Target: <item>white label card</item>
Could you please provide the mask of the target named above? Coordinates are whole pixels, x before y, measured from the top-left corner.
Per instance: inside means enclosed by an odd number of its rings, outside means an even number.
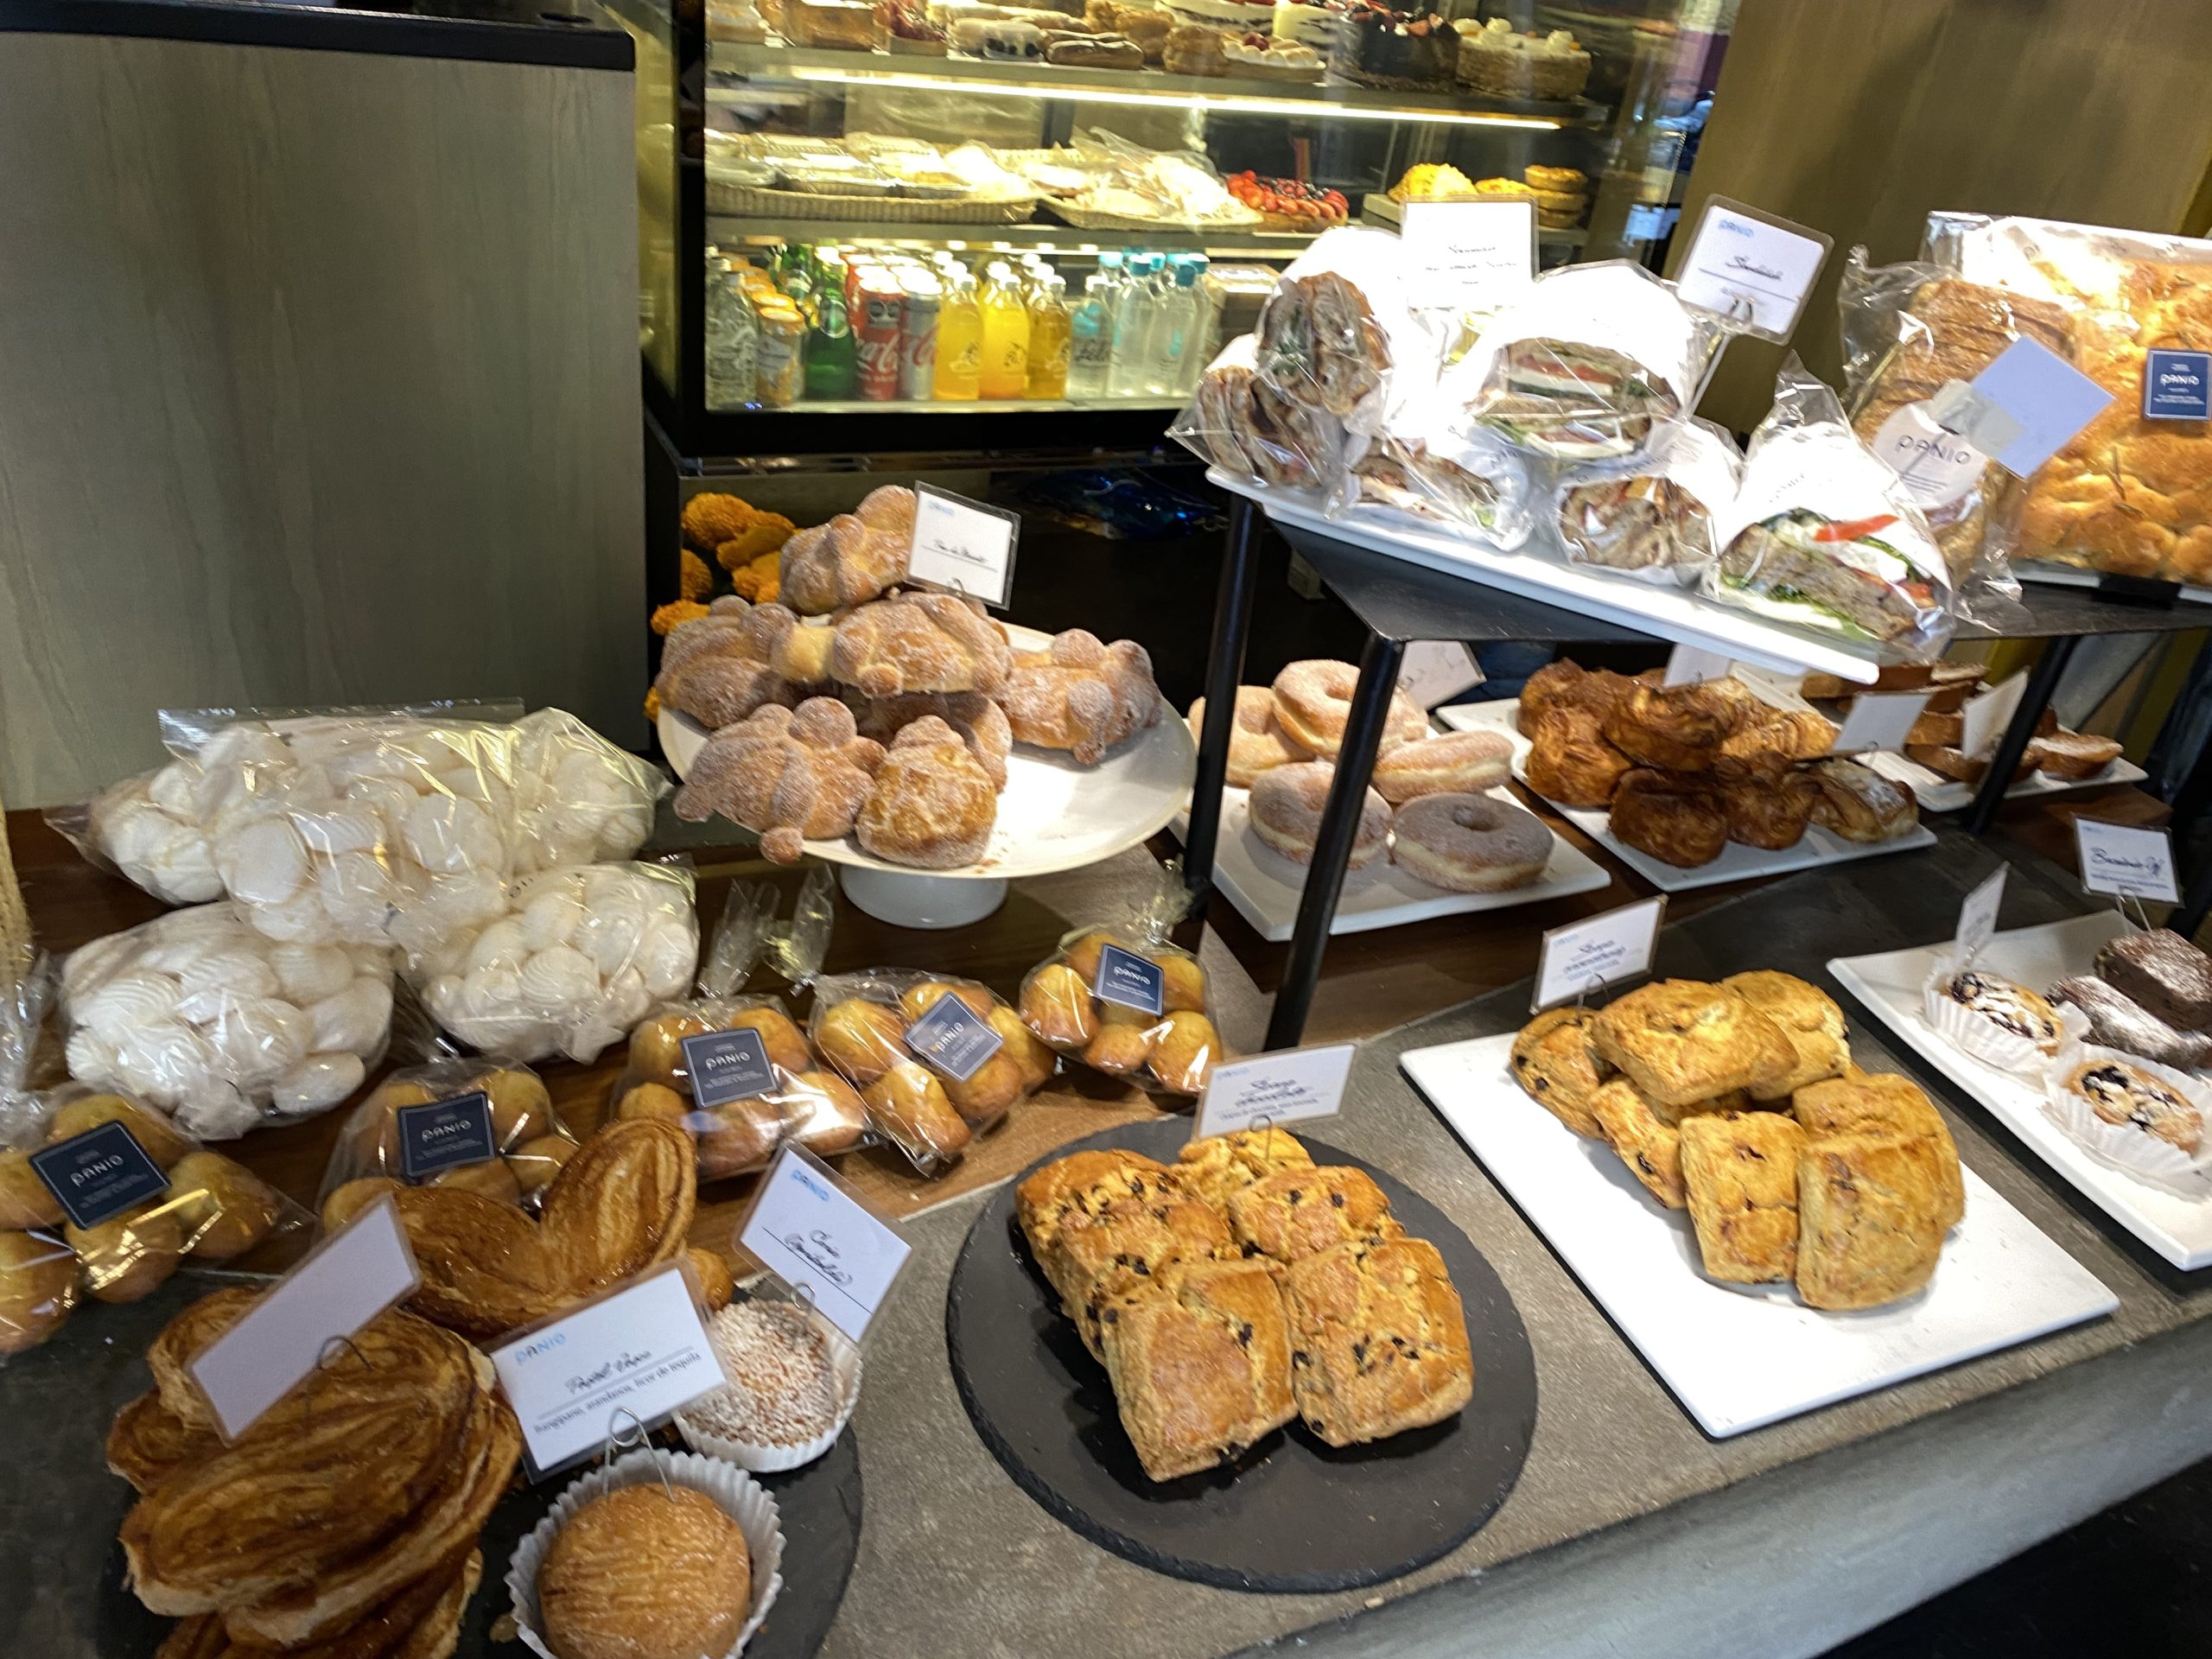
[[[1878,694],[1861,693],[1853,697],[1839,728],[1832,751],[1839,754],[1899,750],[1932,693],[1928,691]]]
[[[1192,1139],[1249,1129],[1264,1118],[1268,1128],[1281,1128],[1289,1122],[1333,1115],[1338,1111],[1357,1046],[1347,1043],[1313,1048],[1275,1052],[1215,1066],[1195,1113]]]
[[[1955,969],[1970,968],[1993,936],[2005,888],[2006,868],[2001,866],[1972,891],[1962,903],[1955,938],[1953,962]]]
[[[2026,674],[2018,673],[1988,690],[1969,700],[1961,708],[1962,735],[1960,749],[1971,759],[1987,757],[2011,721],[2024,691]]]
[[[1401,207],[1401,240],[1416,264],[1425,269],[1431,280],[1418,285],[1422,304],[1485,311],[1493,310],[1532,280],[1536,254],[1536,205],[1529,200],[1409,201]]]
[[[531,1467],[541,1477],[603,1447],[623,1413],[645,1428],[728,1381],[702,1319],[696,1295],[681,1262],[669,1262],[557,1319],[541,1325],[489,1352],[499,1382],[522,1428]]]
[[[2180,900],[2170,835],[2165,830],[2119,825],[2084,817],[2075,818],[2082,884],[2088,892],[2176,904]]]
[[[918,483],[914,534],[910,553],[909,575],[913,581],[973,596],[993,607],[1003,609],[1010,599],[1015,550],[1020,523],[1019,515]]]
[[[1681,302],[1731,321],[1744,330],[1778,341],[1788,340],[1799,320],[1810,289],[1833,244],[1831,237],[1718,196],[1709,199],[1675,279]]]
[[[295,1267],[242,1317],[189,1362],[188,1371],[207,1399],[225,1440],[233,1441],[321,1365],[359,1365],[362,1361],[340,1345],[383,1311],[413,1294],[421,1278],[396,1206],[387,1197],[372,1205]]]
[[[1467,645],[1455,641],[1416,641],[1405,645],[1397,686],[1416,705],[1427,710],[1483,683],[1484,677]]]
[[[817,1311],[855,1342],[860,1341],[910,1255],[910,1245],[817,1159],[793,1144],[786,1144],[769,1169],[738,1234],[738,1243],[788,1286],[808,1291]]]
[[[1655,957],[1656,935],[1666,907],[1662,894],[1550,931],[1543,936],[1531,1010],[1535,1012],[1648,971]]]
[[[1968,434],[2003,467],[2021,478],[2033,474],[2075,436],[2114,397],[2039,341],[2024,337],[2016,340],[1973,379],[1974,391],[2004,411],[2020,429],[2011,441],[1999,446]]]
[[[1664,671],[1663,684],[1669,687],[1696,683],[1726,677],[1731,671],[1733,661],[1727,654],[1677,644],[1671,652]]]

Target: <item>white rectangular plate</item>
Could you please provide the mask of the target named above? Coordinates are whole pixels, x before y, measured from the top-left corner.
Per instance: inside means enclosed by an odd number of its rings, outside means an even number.
[[[1611,883],[1611,875],[1580,850],[1554,836],[1551,860],[1539,880],[1526,887],[1497,892],[1454,893],[1433,886],[1381,856],[1362,869],[1347,871],[1331,930],[1332,936],[1375,930],[1443,916],[1500,909],[1602,889]],[[1306,870],[1264,845],[1249,828],[1247,790],[1226,788],[1216,852],[1215,882],[1248,923],[1270,943],[1292,938]],[[1172,827],[1179,839],[1187,838],[1187,816],[1179,814]],[[1488,792],[1516,805],[1510,791],[1501,788]]]
[[[1795,847],[1777,851],[1730,842],[1713,862],[1691,868],[1679,868],[1620,842],[1610,834],[1610,814],[1604,810],[1552,805],[1554,810],[1599,842],[1610,852],[1662,891],[1677,892],[1742,880],[1767,877],[1933,845],[1936,836],[1923,823],[1895,840],[1869,844],[1851,842],[1812,826]],[[1493,730],[1507,734],[1515,746],[1513,765],[1516,779],[1521,778],[1529,743],[1515,728],[1517,700],[1447,706],[1437,711],[1437,717],[1456,731]]]
[[[1948,811],[1969,806],[1975,797],[1975,786],[1947,779],[1897,753],[1882,752],[1861,757],[1872,769],[1911,789],[1923,810]],[[2044,796],[2140,781],[2148,774],[2122,756],[2090,778],[2073,780],[2037,771],[2006,790],[2006,799]]]
[[[1732,1287],[1705,1278],[1688,1217],[1660,1206],[1602,1142],[1581,1139],[1527,1097],[1506,1069],[1514,1033],[1410,1052],[1402,1060],[1407,1073],[1701,1427],[1715,1438],[1738,1434],[2112,1313],[2119,1299],[1967,1169],[1966,1217],[1947,1239],[1933,1280],[1914,1296],[1882,1308],[1830,1313],[1804,1306],[1789,1286]]]
[[[1922,1014],[1921,984],[1950,943],[1948,938],[1924,947],[1832,961],[1827,965],[1838,980],[1892,1032],[1988,1110],[2065,1179],[2162,1258],[2184,1270],[2212,1266],[2212,1196],[2196,1202],[2150,1185],[2094,1160],[2062,1133],[2044,1110],[2041,1087],[1989,1066],[1961,1052],[1932,1031]],[[2098,948],[2131,928],[2116,912],[2097,912],[2059,923],[1996,934],[1976,965],[2039,990],[2062,976],[2089,971]]]

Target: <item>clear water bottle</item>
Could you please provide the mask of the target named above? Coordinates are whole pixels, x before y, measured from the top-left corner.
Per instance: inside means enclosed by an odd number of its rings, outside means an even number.
[[[1211,262],[1203,252],[1188,255],[1185,259],[1192,271],[1192,327],[1182,363],[1180,378],[1174,390],[1181,395],[1193,392],[1204,372],[1224,343],[1217,338],[1218,324],[1217,308],[1205,279]]]
[[[759,351],[758,321],[733,262],[723,257],[709,264],[706,298],[706,374],[709,406],[725,409],[744,406],[754,397]]]
[[[1151,336],[1160,287],[1157,274],[1163,255],[1135,251],[1127,257],[1125,279],[1117,292],[1114,312],[1112,359],[1109,372],[1109,393],[1117,397],[1145,396],[1150,378]]]
[[[1147,389],[1155,396],[1179,395],[1186,390],[1186,370],[1198,346],[1197,269],[1190,260],[1179,257],[1173,260],[1167,274],[1167,286],[1160,298],[1152,335]]]
[[[1103,266],[1086,279],[1082,296],[1071,308],[1071,344],[1066,396],[1072,399],[1096,399],[1109,395],[1113,337],[1113,321],[1116,282]]]

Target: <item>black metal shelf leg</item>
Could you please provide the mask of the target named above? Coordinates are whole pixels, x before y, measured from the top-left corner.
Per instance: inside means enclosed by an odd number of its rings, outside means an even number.
[[[2049,639],[2031,670],[2020,703],[1998,745],[1989,767],[1964,823],[1967,832],[1978,836],[1986,833],[2004,801],[2012,780],[2081,637],[2058,636]]]
[[[1306,874],[1289,953],[1273,1007],[1265,1046],[1270,1050],[1293,1046],[1300,1042],[1317,985],[1320,967],[1398,678],[1403,652],[1402,643],[1371,634],[1364,649],[1332,782],[1319,829],[1313,856]]]
[[[1203,901],[1211,888],[1237,691],[1242,678],[1256,588],[1257,549],[1263,518],[1249,501],[1238,496],[1230,507],[1205,683],[1205,712],[1199,740],[1184,858],[1185,885]]]

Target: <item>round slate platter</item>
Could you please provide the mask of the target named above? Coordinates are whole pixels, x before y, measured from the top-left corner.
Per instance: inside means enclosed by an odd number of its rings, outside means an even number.
[[[1434,1207],[1382,1170],[1302,1135],[1317,1163],[1358,1166],[1377,1181],[1408,1232],[1436,1245],[1464,1303],[1475,1367],[1473,1400],[1452,1421],[1368,1445],[1332,1449],[1296,1421],[1261,1440],[1234,1465],[1156,1484],[1145,1477],[1122,1427],[1104,1370],[1089,1356],[1031,1256],[1013,1211],[1017,1179],[999,1188],[975,1221],[952,1271],[945,1313],[951,1369],[960,1395],[982,1439],[1015,1481],[1048,1510],[1089,1539],[1147,1568],[1224,1587],[1269,1592],[1344,1590],[1387,1581],[1442,1556],[1474,1534],[1505,1500],[1527,1457],[1536,1414],[1535,1367],[1525,1330],[1501,1281],[1471,1243]],[[1096,1148],[1130,1149],[1171,1165],[1190,1131],[1187,1119],[1122,1126],[1059,1148],[1053,1158]]]

